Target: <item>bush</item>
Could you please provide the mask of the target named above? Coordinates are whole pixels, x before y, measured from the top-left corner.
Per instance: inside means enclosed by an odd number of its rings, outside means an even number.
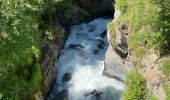
[[[126,82],[125,80],[126,86],[127,86],[125,92],[124,90],[123,96],[124,100],[145,100],[146,98],[147,90],[145,80],[141,75],[136,72],[129,72],[126,77]]]
[[[163,63],[163,65],[162,70],[163,74],[168,75],[170,74],[170,57],[166,58],[166,59]]]
[[[123,14],[124,13],[128,10],[127,9],[128,5],[126,4],[128,3],[127,0],[116,0],[116,8],[121,10]]]
[[[170,86],[165,86],[164,88],[166,95],[166,100],[170,100]]]
[[[40,66],[38,63],[34,65],[33,69],[32,80],[31,80],[33,91],[36,91],[40,89],[41,87],[42,80],[42,76]]]
[[[158,100],[158,98],[154,95],[152,95],[151,100]]]

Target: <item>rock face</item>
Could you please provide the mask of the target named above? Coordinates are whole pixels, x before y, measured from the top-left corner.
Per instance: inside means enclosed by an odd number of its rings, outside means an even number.
[[[105,67],[103,73],[103,74],[107,76],[123,82],[124,82],[125,78],[125,72],[126,66],[127,65],[123,64],[123,60],[122,60],[121,56],[118,55],[121,54],[125,57],[127,54],[127,50],[128,46],[123,44],[126,43],[121,41],[121,40],[122,39],[117,36],[117,45],[116,47],[112,47],[111,43],[109,41],[109,46],[105,54]],[[107,36],[109,40],[110,38],[109,39],[110,35],[108,32]],[[123,29],[127,29],[127,27],[125,26],[123,26]],[[109,33],[109,28],[108,31]],[[118,49],[120,50],[115,50]]]
[[[105,67],[103,73],[103,74],[107,76],[115,79],[120,81],[124,81],[125,79],[124,74],[125,74],[123,66],[124,67],[123,63],[122,65],[122,60],[117,54],[114,49],[110,44],[106,52],[105,57]]]
[[[69,48],[76,49],[82,51],[83,51],[84,47],[80,44],[71,44],[70,43]]]
[[[64,41],[65,40],[59,39],[55,39],[57,40],[49,41],[48,42],[44,47],[43,45],[41,52],[42,50],[42,56],[40,61],[42,73],[44,78],[44,87],[43,96],[44,96],[48,93],[51,88],[56,76],[56,68],[57,68],[56,64],[56,60],[60,53],[61,46],[63,45]]]
[[[122,23],[119,28],[119,25],[118,28],[116,27],[117,28],[116,31],[117,35],[116,40],[116,46],[114,47],[116,52],[123,58],[126,58],[128,54],[128,45],[127,41],[128,33],[128,28],[126,23]]]
[[[114,1],[115,0],[72,0],[72,3],[75,5],[77,5],[81,8],[86,10],[84,11],[86,11],[91,15],[97,17],[102,16],[104,15],[113,17],[114,13],[113,5]]]

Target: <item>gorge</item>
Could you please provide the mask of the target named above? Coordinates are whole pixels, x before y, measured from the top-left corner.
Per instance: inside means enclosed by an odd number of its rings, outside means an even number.
[[[103,73],[104,69],[105,53],[109,45],[108,38],[108,36],[106,32],[107,28],[108,21],[112,21],[112,19],[110,19],[98,18],[88,23],[84,23],[79,25],[75,25],[71,27],[71,31],[69,36],[62,51],[58,61],[57,64],[58,68],[56,78],[56,82],[55,82],[52,90],[51,93],[47,99],[48,100],[102,100],[119,100],[121,97],[121,93],[124,87],[124,84],[119,80],[112,78],[108,77]],[[115,70],[115,74],[117,72],[122,72],[118,69],[114,69],[118,66],[115,61],[115,65],[111,65],[113,69],[110,70]],[[93,91],[97,91],[102,94],[96,97],[93,93]],[[119,73],[118,77],[124,75],[123,71],[122,73]],[[119,56],[116,53],[112,56]]]

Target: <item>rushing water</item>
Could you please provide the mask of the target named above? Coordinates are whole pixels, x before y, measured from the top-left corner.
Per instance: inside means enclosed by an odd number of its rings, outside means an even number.
[[[92,21],[88,23],[84,23],[79,25],[72,26],[70,34],[68,40],[67,40],[61,55],[58,61],[57,66],[57,78],[52,92],[49,98],[49,100],[53,100],[52,98],[59,92],[65,89],[68,91],[68,96],[69,100],[119,100],[121,96],[121,91],[122,91],[124,87],[123,83],[112,78],[107,77],[103,75],[104,65],[105,53],[107,49],[108,45],[107,35],[103,39],[101,36],[102,33],[106,31],[107,27],[107,23],[113,19],[104,19],[100,18]],[[71,76],[71,80],[67,81],[63,81],[63,77],[66,73],[70,73],[72,77]],[[100,93],[102,93],[96,97],[95,93],[91,93],[95,90],[94,89]],[[99,44],[103,45],[99,47],[98,46]]]

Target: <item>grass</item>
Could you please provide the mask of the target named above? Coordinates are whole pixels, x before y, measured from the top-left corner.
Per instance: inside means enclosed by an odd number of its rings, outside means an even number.
[[[154,95],[152,95],[151,100],[158,100],[158,98]]]
[[[144,49],[146,45],[145,46],[145,41],[147,37],[145,33],[137,33],[132,35],[131,35],[128,40],[129,44],[129,46],[130,50],[134,51],[134,54],[139,58],[143,58],[143,57],[145,53],[145,49]]]
[[[113,47],[116,46],[116,35],[115,24],[112,22],[111,21],[108,25],[109,30],[111,38],[110,39],[111,44]]]
[[[167,57],[165,61],[164,60],[162,70],[163,74],[168,75],[170,75],[170,57]]]
[[[35,91],[36,89],[36,91],[40,89],[41,87],[42,80],[42,76],[40,66],[37,62],[37,64],[35,64],[33,69],[32,80],[31,80],[33,91]]]
[[[170,86],[165,86],[167,87],[164,87],[166,95],[166,100],[170,100]]]
[[[123,94],[123,99],[126,100],[144,100],[146,99],[147,89],[145,79],[138,73],[134,71],[132,71],[128,73],[126,77],[125,84],[126,82],[126,89]]]

